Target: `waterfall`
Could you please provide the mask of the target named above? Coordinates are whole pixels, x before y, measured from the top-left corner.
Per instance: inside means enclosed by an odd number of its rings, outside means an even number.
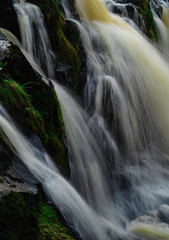
[[[148,148],[154,147],[167,152],[169,142],[168,135],[169,128],[168,123],[169,122],[167,110],[168,109],[169,83],[168,79],[169,71],[167,64],[161,57],[159,52],[137,31],[128,26],[126,27],[127,23],[117,16],[108,12],[105,6],[99,1],[100,5],[95,1],[87,1],[79,0],[77,3],[77,8],[81,17],[82,24],[78,24],[82,37],[83,44],[87,54],[88,76],[85,98],[86,104],[93,107],[97,113],[104,117],[112,134],[117,140],[122,151],[128,154],[134,153],[138,151],[148,151]],[[94,14],[90,11],[96,7],[91,4],[96,4],[98,9]],[[102,10],[108,14],[103,20]],[[98,19],[101,14],[102,19]]]
[[[44,188],[51,198],[56,205],[60,210],[70,224],[74,226],[77,231],[79,231],[80,235],[85,239],[95,239],[102,240],[107,239],[104,232],[104,220],[101,220],[97,213],[90,208],[82,198],[68,182],[60,175],[59,171],[50,158],[46,153],[42,153],[31,144],[24,136],[19,133],[11,119],[2,106],[0,106],[0,127],[3,131],[6,136],[14,147],[18,155],[23,162],[34,175],[42,184]]]
[[[168,2],[164,2],[156,1],[158,2],[154,5],[152,5],[152,9],[155,21],[157,28],[158,35],[159,39],[159,48],[162,53],[168,62],[169,58],[169,22],[169,4]],[[160,18],[159,16],[160,14]]]
[[[169,165],[168,151],[169,141],[169,71],[166,60],[162,57],[159,51],[149,42],[144,37],[133,24],[129,25],[124,19],[110,12],[106,5],[111,1],[89,0],[76,0],[76,5],[81,21],[73,20],[77,25],[80,31],[83,44],[87,57],[87,83],[85,89],[84,100],[87,107],[92,110],[89,116],[67,89],[58,84],[54,78],[53,67],[53,55],[45,28],[40,10],[34,5],[24,2],[14,3],[20,24],[22,39],[22,46],[12,34],[7,31],[3,30],[9,40],[20,47],[34,69],[42,75],[42,79],[48,84],[48,80],[52,81],[60,103],[64,120],[68,145],[70,150],[71,184],[62,177],[57,168],[47,154],[35,154],[36,150],[16,128],[12,120],[0,111],[0,126],[16,150],[21,159],[29,169],[43,185],[47,193],[62,213],[65,218],[79,233],[83,240],[150,239],[169,239],[169,226],[161,223],[160,213],[169,206],[169,173],[167,169]],[[70,14],[68,3],[64,0],[63,3],[69,18],[74,17]],[[34,29],[38,30],[36,38]]]
[[[14,4],[14,5],[17,12],[18,20],[20,28],[22,40],[23,47],[29,55],[29,59],[30,58],[39,65],[39,66],[49,78],[54,78],[54,72],[53,68],[54,60],[54,55],[52,52],[51,48],[46,29],[44,25],[43,16],[38,6],[32,5],[34,4],[27,3],[24,1],[18,2]]]

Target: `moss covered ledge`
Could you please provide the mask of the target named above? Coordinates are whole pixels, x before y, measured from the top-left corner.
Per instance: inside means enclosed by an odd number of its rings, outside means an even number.
[[[0,239],[3,240],[33,240],[38,239],[38,221],[37,223],[39,209],[38,202],[39,202],[38,197],[38,195],[30,194],[32,193],[27,193],[11,192],[10,194],[6,196],[2,199],[0,199]]]
[[[48,86],[41,78],[32,68],[29,63],[18,48],[12,45],[10,49],[10,54],[1,63],[2,68],[0,72],[0,99],[2,103],[7,109],[15,121],[22,130],[26,135],[35,134],[40,138],[44,146],[47,150],[62,172],[68,176],[69,176],[69,164],[67,154],[67,150],[64,143],[65,133],[64,124],[62,119],[62,115],[60,105],[55,92],[53,86]]]
[[[49,204],[48,205],[44,199],[41,199],[40,204],[40,209],[38,217],[39,235],[39,240],[75,240],[75,238],[72,234],[69,229],[68,229],[63,225],[59,219],[55,210]]]
[[[152,12],[151,13],[150,0],[124,0],[125,3],[131,3],[135,5],[138,9],[138,12],[142,15],[145,25],[146,31],[145,33],[151,40],[158,41],[157,32],[155,23]]]
[[[0,199],[0,239],[3,240],[64,240],[74,240],[76,239],[72,234],[70,230],[66,228],[58,218],[56,210],[51,206],[49,204],[43,195],[44,194],[37,194],[18,192],[11,191],[8,195]]]

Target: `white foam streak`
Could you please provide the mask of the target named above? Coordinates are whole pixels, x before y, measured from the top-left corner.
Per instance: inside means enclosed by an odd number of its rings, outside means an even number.
[[[73,225],[80,234],[82,238],[87,240],[92,239],[103,240],[110,239],[105,235],[104,225],[99,217],[85,202],[70,184],[59,174],[58,170],[56,171],[53,170],[53,164],[47,154],[44,156],[46,161],[42,161],[42,159],[37,157],[34,153],[38,150],[33,147],[18,131],[15,127],[13,123],[11,123],[0,114],[0,126],[7,137],[17,152],[20,158],[28,168],[34,175],[42,184],[53,201],[63,214],[71,225]],[[42,154],[39,151],[39,156]]]
[[[16,9],[21,32],[22,42],[24,48],[29,54],[32,59],[32,61],[36,62],[39,66],[39,67],[43,69],[44,73],[49,77],[54,78],[53,63],[54,56],[52,52],[51,48],[46,29],[45,28],[43,21],[43,16],[39,8],[36,6],[32,4],[28,3],[18,3],[14,5]]]

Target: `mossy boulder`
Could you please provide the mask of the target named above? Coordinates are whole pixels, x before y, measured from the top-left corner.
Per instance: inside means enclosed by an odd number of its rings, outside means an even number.
[[[52,240],[57,239],[64,240],[74,240],[75,238],[72,234],[71,230],[66,227],[65,221],[60,218],[60,212],[55,208],[49,204],[42,189],[40,185],[34,177],[15,154],[12,149],[8,142],[8,139],[2,141],[3,134],[0,131],[0,214],[0,240]]]
[[[0,199],[0,239],[3,240],[56,240],[54,239],[61,240],[75,240],[70,230],[65,227],[64,226],[59,219],[56,211],[53,207],[49,205],[43,194],[33,194],[29,192],[24,193],[22,192],[17,192],[11,191],[8,195]]]
[[[40,138],[45,148],[46,148],[61,170],[64,173],[68,176],[69,174],[69,166],[66,149],[64,143],[65,132],[64,127],[60,105],[53,87],[52,84],[47,85],[41,78],[33,69],[22,53],[17,47],[12,45],[10,48],[10,53],[2,62],[3,67],[0,73],[0,99],[3,104],[26,135],[35,134]]]
[[[29,240],[38,239],[38,224],[37,220],[38,212],[38,195],[30,194],[32,193],[27,193],[11,192],[10,194],[5,197],[1,200],[0,201],[0,239],[3,240]]]
[[[86,66],[84,55],[82,47],[81,43],[79,30],[77,28],[75,23],[68,21],[66,21],[63,9],[59,1],[55,0],[29,0],[30,2],[39,6],[43,14],[52,48],[56,56],[56,67],[55,69],[57,80],[71,88],[80,96],[82,95],[82,90],[84,85],[86,81],[86,77],[82,69]],[[71,10],[75,11],[74,5],[74,1],[71,1]]]
[[[137,7],[138,11],[142,16],[144,21],[145,27],[145,34],[152,40],[157,41],[158,39],[157,34],[156,27],[152,12],[151,13],[150,0],[124,0],[125,3],[131,3],[135,5]],[[131,15],[129,11],[129,15],[132,19],[132,13]]]
[[[69,229],[65,227],[59,218],[56,210],[54,209],[49,204],[48,205],[44,199],[41,199],[40,204],[40,210],[38,218],[39,232],[39,240],[56,240],[54,239],[61,240],[75,240],[75,237],[74,237]]]

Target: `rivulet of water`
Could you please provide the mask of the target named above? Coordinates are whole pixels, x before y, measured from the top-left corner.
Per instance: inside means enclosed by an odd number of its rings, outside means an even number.
[[[24,48],[30,56],[30,58],[40,66],[48,77],[53,78],[54,76],[53,63],[54,65],[54,55],[52,52],[51,48],[46,29],[44,23],[43,16],[38,6],[28,3],[25,1],[17,1],[14,5],[17,12],[18,20],[21,32],[22,42]]]

